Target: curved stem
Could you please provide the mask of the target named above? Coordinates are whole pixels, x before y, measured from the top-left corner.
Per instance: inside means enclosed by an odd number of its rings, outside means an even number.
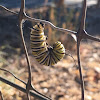
[[[22,14],[24,10],[24,16],[23,15],[24,19],[24,20],[28,20],[36,22],[42,22],[48,25],[49,25],[54,29],[58,31],[67,32],[71,33],[75,35],[78,33],[76,32],[71,30],[58,27],[57,27],[51,23],[51,22],[39,19],[32,18],[26,15],[25,10],[25,1],[24,0],[20,1],[24,4],[21,4],[22,8],[21,7],[20,12],[22,12]],[[0,8],[2,8],[7,11],[16,15],[17,15],[19,14],[15,12],[6,8],[6,7],[0,5]]]
[[[29,92],[31,85],[31,66],[28,54],[25,42],[23,34],[22,26],[23,22],[23,20],[21,20],[20,24],[19,22],[20,26],[19,24],[20,28],[20,32],[23,45],[26,58],[28,66],[28,75],[29,73],[28,77],[28,81],[26,87],[26,89],[27,99],[30,100]]]
[[[20,31],[22,42],[24,49],[25,54],[28,66],[28,83],[27,81],[26,89],[27,99],[30,100],[29,91],[30,91],[31,83],[31,66],[28,54],[25,42],[23,34],[23,28],[22,30],[23,21],[24,21],[23,17],[25,14],[25,0],[21,0],[21,6],[19,14],[19,23]]]
[[[22,25],[23,22],[21,20],[20,26],[19,24],[20,28],[20,32],[23,45],[26,58],[28,66],[29,75],[30,83],[31,81],[31,66],[28,54],[25,42],[23,34]]]
[[[96,38],[96,37],[90,35],[84,30],[85,35],[85,39],[89,39],[95,41],[100,42],[100,38]]]
[[[77,53],[78,65],[80,76],[81,89],[81,96],[82,94],[81,99],[82,100],[84,100],[84,82],[82,74],[82,69],[80,59],[80,41],[78,39],[77,44]]]
[[[53,29],[64,32],[69,32],[75,35],[77,34],[77,32],[67,29],[57,27],[51,23],[51,22],[39,19],[32,18],[28,16],[25,14],[24,19],[27,20],[33,21],[36,22],[42,22],[46,24],[51,26]]]
[[[25,93],[26,93],[26,89],[18,85],[13,83],[8,80],[4,79],[5,78],[0,77],[0,81],[4,82],[4,83],[9,85]],[[38,94],[34,92],[31,92],[30,90],[30,95],[34,97],[39,99],[40,100],[51,100],[46,98],[45,97]]]
[[[26,85],[26,83],[20,79],[15,76],[14,74],[7,70],[2,68],[0,68],[0,70],[7,72],[13,76],[13,77],[21,82]]]
[[[21,5],[20,12],[23,11],[21,12],[25,12],[25,0],[21,0]]]
[[[0,4],[0,8],[4,9],[4,10],[13,14],[18,15],[18,13],[8,9],[5,7],[1,5]]]
[[[80,28],[84,30],[85,28],[85,24],[86,14],[87,8],[87,4],[86,0],[84,0],[83,3],[82,15],[81,19],[81,23]]]

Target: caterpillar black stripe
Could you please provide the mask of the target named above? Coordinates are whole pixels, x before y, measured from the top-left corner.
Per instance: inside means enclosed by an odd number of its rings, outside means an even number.
[[[58,41],[53,44],[53,47],[50,46],[49,48],[46,42],[46,36],[44,34],[44,24],[40,23],[36,25],[31,29],[30,41],[31,39],[31,45],[32,53],[35,58],[39,63],[44,65],[51,66],[55,64],[63,58],[65,54],[65,49],[63,45],[64,44],[60,44],[62,43]]]

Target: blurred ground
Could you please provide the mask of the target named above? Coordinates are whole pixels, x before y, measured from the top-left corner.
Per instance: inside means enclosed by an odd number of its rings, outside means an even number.
[[[36,89],[42,93],[46,94],[46,95],[51,97],[54,100],[80,100],[81,95],[80,91],[80,81],[79,76],[78,67],[74,66],[75,63],[74,62],[71,57],[66,57],[61,61],[57,63],[54,67],[50,67],[39,65],[32,56],[31,54],[30,57],[30,58],[32,66],[32,83]],[[85,100],[99,100],[100,98],[100,47],[100,43],[98,43],[90,41],[91,42],[81,44],[81,56],[83,71],[84,80],[85,84]],[[25,81],[27,81],[27,65],[25,57],[25,56],[23,53],[21,56],[17,54],[16,54],[9,58],[8,58],[7,62],[8,64],[2,67],[4,68],[9,70],[15,74],[16,76]],[[26,100],[25,94],[1,82],[0,83],[0,89],[2,92],[4,96],[5,100]],[[0,76],[4,77],[11,81],[24,87],[25,87],[23,84],[16,80],[10,75],[6,73],[1,71],[0,74],[1,72]],[[73,56],[76,60],[76,55],[74,51],[73,54]],[[0,65],[2,66],[3,64],[3,62],[1,62]],[[35,98],[34,100],[36,100]]]
[[[23,26],[25,39],[27,44],[28,51],[32,66],[32,83],[37,90],[44,94],[51,97],[54,100],[80,100],[81,94],[80,86],[80,82],[78,68],[71,57],[65,56],[64,59],[57,63],[55,66],[51,67],[43,66],[37,63],[33,57],[31,53],[29,41],[29,31],[28,27],[32,27],[35,23],[27,22],[27,20]],[[3,68],[10,70],[12,72],[18,77],[23,80],[27,82],[28,73],[27,72],[27,65],[21,42],[19,31],[18,22],[17,18],[14,16],[9,14],[2,10],[0,10],[0,67]],[[100,43],[92,41],[83,41],[80,48],[81,52],[81,59],[82,63],[84,80],[85,84],[85,100],[100,100]],[[50,8],[48,12],[48,7],[43,7],[41,11],[41,9],[26,9],[28,15],[32,16],[32,17],[44,19],[51,21],[56,25],[62,27],[74,30],[77,30],[79,23],[80,16],[79,15],[80,11],[81,10],[76,8],[75,10],[68,8],[67,9],[67,10],[63,8],[55,9],[57,8]],[[99,29],[100,23],[100,16],[99,12],[100,12],[99,8],[92,7],[88,9],[86,23],[86,27],[89,34],[96,36],[100,38],[100,27]],[[61,40],[65,47],[72,53],[73,57],[77,60],[76,51],[76,44],[74,40],[68,41],[70,40],[67,36],[66,34],[60,32],[56,32],[50,28],[46,27],[47,31],[45,32],[49,39],[48,42],[52,45],[51,41]],[[5,100],[26,100],[26,95],[23,93],[7,85],[2,82],[0,82],[0,89],[3,95]],[[6,78],[11,81],[24,87],[26,87],[25,86],[10,75],[8,73],[0,71],[0,76]],[[20,9],[16,8],[18,9],[12,9],[16,11]],[[61,10],[64,9],[63,11]],[[61,14],[58,13],[60,12]]]

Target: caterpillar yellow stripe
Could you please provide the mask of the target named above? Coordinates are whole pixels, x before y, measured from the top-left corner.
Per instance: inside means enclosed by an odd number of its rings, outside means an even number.
[[[65,49],[63,45],[60,41],[55,42],[53,45],[53,47],[50,46],[49,48],[46,42],[46,36],[44,34],[44,24],[42,23],[38,23],[40,24],[35,25],[31,30],[30,38],[31,44],[32,53],[35,58],[39,63],[47,66],[51,66],[55,64],[63,58],[65,54]]]

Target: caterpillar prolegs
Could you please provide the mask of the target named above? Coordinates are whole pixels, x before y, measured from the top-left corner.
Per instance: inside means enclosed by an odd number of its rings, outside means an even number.
[[[31,45],[32,53],[35,58],[39,63],[47,66],[51,66],[55,64],[63,58],[65,54],[65,49],[63,45],[64,44],[60,44],[62,43],[58,41],[53,44],[53,47],[50,46],[49,48],[46,42],[46,36],[44,34],[44,24],[40,23],[36,25],[31,29],[30,41],[31,39]]]

